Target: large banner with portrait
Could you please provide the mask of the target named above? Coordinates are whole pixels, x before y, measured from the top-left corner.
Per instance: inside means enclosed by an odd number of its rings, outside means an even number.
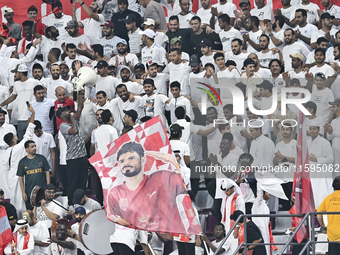
[[[136,127],[132,130],[109,145],[106,151],[99,151],[90,159],[90,163],[94,166],[101,180],[103,190],[106,214],[108,219],[116,223],[132,228],[145,230],[155,232],[159,232],[181,234],[198,234],[201,232],[197,216],[191,205],[191,200],[187,192],[180,172],[177,167],[177,163],[171,148],[170,143],[163,125],[159,117],[156,117]]]

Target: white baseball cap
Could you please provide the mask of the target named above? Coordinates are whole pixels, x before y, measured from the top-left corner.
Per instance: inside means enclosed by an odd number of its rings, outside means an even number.
[[[155,36],[155,32],[154,31],[150,29],[147,29],[143,31],[140,31],[140,34],[148,36],[148,37],[153,39]]]
[[[15,69],[11,70],[12,73],[21,72],[28,72],[28,69],[26,65],[24,64],[18,64]]]
[[[142,26],[147,25],[155,25],[155,21],[153,19],[149,18],[145,19],[147,20],[142,24]]]
[[[4,14],[11,13],[13,13],[13,9],[9,7],[4,9]]]

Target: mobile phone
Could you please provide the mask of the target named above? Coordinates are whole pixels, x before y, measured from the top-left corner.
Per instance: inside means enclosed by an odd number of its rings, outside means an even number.
[[[26,103],[26,104],[28,108],[30,108],[30,104],[27,100]]]

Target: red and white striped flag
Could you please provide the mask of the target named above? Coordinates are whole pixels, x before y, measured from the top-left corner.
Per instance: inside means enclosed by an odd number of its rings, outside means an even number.
[[[119,224],[127,226],[131,228],[157,232],[181,234],[193,234],[197,235],[201,233],[199,223],[191,204],[190,197],[187,195],[185,186],[181,175],[177,167],[177,163],[173,153],[165,130],[160,117],[156,117],[138,126],[123,136],[108,145],[106,151],[100,151],[90,158],[90,162],[95,168],[101,180],[103,190],[106,214],[108,219]]]
[[[4,206],[3,205],[0,209],[0,254],[3,254],[4,250],[8,244],[8,243],[12,241],[13,238],[12,233],[11,227],[9,223],[8,217]]]
[[[298,144],[298,148],[296,164],[296,168],[294,173],[293,192],[292,192],[295,196],[295,202],[296,214],[304,214],[315,211],[314,199],[313,194],[309,172],[309,154],[307,144],[307,139],[306,128],[304,124],[305,116],[300,109],[299,114],[299,121]],[[303,239],[306,233],[305,225],[304,227],[303,225],[297,233],[297,241],[300,243]],[[296,216],[296,226],[301,222],[301,218]]]

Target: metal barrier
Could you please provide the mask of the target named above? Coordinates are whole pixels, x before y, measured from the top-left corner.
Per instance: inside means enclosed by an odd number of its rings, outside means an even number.
[[[309,239],[299,254],[302,255],[311,244],[312,246],[312,254],[315,254],[315,243],[338,243],[340,242],[324,241],[315,241],[315,215],[331,215],[340,214],[340,212],[309,212],[306,214],[277,214],[279,215],[273,214],[260,214],[256,215],[252,214],[244,214],[239,216],[222,241],[213,255],[217,255],[226,241],[234,230],[238,223],[243,217],[244,227],[244,243],[240,244],[236,250],[232,255],[237,255],[239,249],[244,245],[244,254],[246,254],[248,245],[249,247],[253,243],[247,243],[247,230],[246,226],[247,222],[246,218],[249,217],[291,217],[298,217],[302,218],[301,222],[296,228],[292,235],[289,238],[287,242],[283,243],[256,243],[256,245],[284,245],[279,255],[282,255],[284,251],[288,248],[289,245],[302,245],[298,243],[291,243],[294,237],[306,221],[307,221],[307,229],[311,228],[311,231],[307,231],[308,233]],[[306,220],[311,216],[311,227],[309,227],[309,220]]]

